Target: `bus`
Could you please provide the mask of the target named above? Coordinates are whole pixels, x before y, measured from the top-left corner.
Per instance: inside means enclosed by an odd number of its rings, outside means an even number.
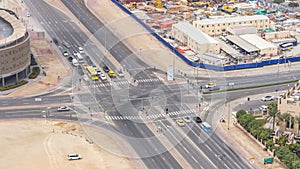
[[[206,122],[204,122],[201,124],[201,128],[206,132],[211,132],[212,130],[211,126]]]
[[[279,45],[282,51],[291,50],[293,47],[293,43],[283,43],[285,44],[281,44]]]
[[[96,81],[99,79],[97,72],[92,66],[85,66],[85,71],[87,75],[88,75],[91,80]]]

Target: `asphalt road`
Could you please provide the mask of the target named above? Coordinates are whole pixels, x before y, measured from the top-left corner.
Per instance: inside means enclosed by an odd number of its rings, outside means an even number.
[[[169,131],[169,137],[167,137],[169,141],[175,140],[179,141],[176,147],[193,168],[203,167],[204,168],[233,168],[249,168],[245,162],[237,157],[228,146],[214,134],[204,143],[198,143],[199,139],[205,139],[208,137],[204,134],[196,134],[201,132],[200,128],[195,125],[185,132],[190,131],[186,138],[179,134],[178,130]],[[63,13],[41,1],[36,1],[33,3],[30,1],[25,1],[31,10],[34,16],[38,19],[49,35],[53,38],[58,39],[59,42],[66,41],[71,45],[70,51],[76,50],[78,46],[84,46],[87,53],[86,60],[89,64],[95,64],[101,67],[104,63],[111,68],[116,69],[99,49],[94,44],[89,42],[88,37],[77,27],[75,23],[68,18]],[[132,109],[124,104],[115,105],[113,94],[115,93],[122,99],[126,99],[126,95],[121,96],[120,94],[123,90],[114,89],[113,87],[89,89],[93,97],[101,103],[100,109],[108,111],[108,115],[113,116],[122,116],[130,111],[131,115],[137,115],[144,104],[149,105],[146,100],[143,104],[138,99],[142,99],[151,96],[151,92],[159,88],[161,92],[168,93],[165,94],[167,102],[158,106],[160,109],[156,111],[161,113],[161,109],[168,107],[170,111],[177,111],[183,108],[190,109],[190,104],[196,103],[185,103],[181,106],[175,105],[182,102],[183,97],[188,97],[185,92],[189,92],[188,90],[180,88],[171,91],[161,83],[137,88],[129,87],[129,92],[131,100],[130,103],[133,107]],[[112,32],[103,26],[103,24],[90,14],[80,1],[67,1],[63,0],[63,2],[79,19],[96,38],[114,57],[118,62],[122,64],[135,79],[155,79],[156,77],[151,71],[147,69],[149,66],[136,57]],[[140,142],[130,139],[129,143],[134,147],[137,153],[141,156],[145,156],[145,154],[156,154],[156,155],[142,159],[148,168],[182,168],[177,161],[168,151],[162,153],[158,150],[166,148],[152,135],[154,135],[145,124],[135,123],[129,120],[114,121],[116,131],[132,138],[152,138],[154,139]],[[239,78],[231,78],[236,85],[246,85],[263,83],[267,80],[263,81],[254,80],[258,77],[255,76],[251,77],[245,77],[244,81]],[[241,96],[246,93],[237,93],[233,92],[233,94],[227,94],[226,98]],[[211,98],[216,100],[224,99],[224,95],[218,94]],[[266,78],[275,79],[266,75]],[[34,104],[42,104],[35,101]],[[62,50],[66,49],[60,45]],[[291,76],[287,74],[287,79]],[[57,103],[57,99],[52,101]],[[193,158],[189,158],[191,154]],[[165,125],[165,122],[160,125]]]

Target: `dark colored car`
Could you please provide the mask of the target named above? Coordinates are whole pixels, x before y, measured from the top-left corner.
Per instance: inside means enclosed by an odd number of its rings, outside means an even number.
[[[72,62],[73,58],[74,57],[68,57],[68,61],[71,62]]]
[[[202,123],[202,119],[201,118],[197,116],[198,117],[195,117],[196,124],[197,123]]]
[[[216,91],[221,89],[217,86],[215,86],[208,89],[210,91]]]
[[[108,73],[110,69],[105,65],[103,67],[103,71],[107,73]]]

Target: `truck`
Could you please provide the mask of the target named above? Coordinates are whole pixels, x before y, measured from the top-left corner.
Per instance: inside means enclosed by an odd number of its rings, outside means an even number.
[[[231,6],[227,5],[223,5],[219,4],[217,7],[217,9],[229,14],[231,14],[235,12],[237,12],[238,8],[236,7]]]

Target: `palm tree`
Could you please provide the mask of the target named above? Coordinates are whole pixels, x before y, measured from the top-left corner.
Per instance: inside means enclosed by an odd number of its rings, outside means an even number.
[[[300,127],[299,129],[300,123],[300,116],[296,116],[295,118],[295,122],[296,121],[298,125],[297,126],[297,135],[299,135],[299,131]]]
[[[267,119],[268,120],[272,119],[273,122],[272,129],[274,132],[275,128],[276,117],[278,117],[280,113],[279,113],[277,108],[277,104],[276,102],[272,102],[268,104],[268,111],[269,109]]]
[[[284,129],[285,131],[287,126],[289,128],[290,127],[290,123],[291,115],[288,113],[285,113],[281,114],[279,119],[283,122],[284,122]]]

